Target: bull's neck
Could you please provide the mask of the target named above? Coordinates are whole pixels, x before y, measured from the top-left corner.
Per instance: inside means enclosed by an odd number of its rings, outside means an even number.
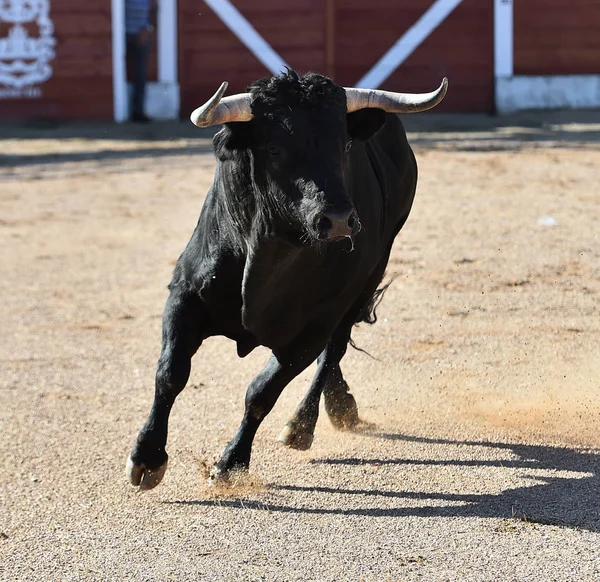
[[[240,242],[248,240],[251,235],[253,220],[256,213],[256,203],[252,189],[250,171],[247,164],[232,160],[218,162],[213,186],[216,196],[217,220],[229,226],[236,239]]]

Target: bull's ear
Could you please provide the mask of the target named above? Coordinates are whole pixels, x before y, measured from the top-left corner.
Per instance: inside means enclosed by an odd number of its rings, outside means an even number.
[[[384,125],[386,118],[386,114],[383,110],[374,108],[366,108],[347,114],[347,124],[348,132],[351,138],[364,141],[370,139]]]
[[[221,161],[230,160],[235,152],[249,148],[252,142],[252,122],[235,122],[226,124],[220,131],[216,133],[213,139],[213,144],[216,157]]]

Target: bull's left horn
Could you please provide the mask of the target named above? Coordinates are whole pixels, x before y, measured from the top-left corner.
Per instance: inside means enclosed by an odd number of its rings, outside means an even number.
[[[351,112],[366,108],[378,108],[391,113],[410,113],[426,111],[434,107],[441,102],[447,92],[448,84],[448,79],[444,77],[439,88],[433,92],[421,94],[397,93],[380,90],[357,88],[345,88],[347,103],[347,111]]]
[[[197,126],[202,128],[232,122],[245,122],[250,120],[253,116],[251,110],[251,97],[250,93],[239,94],[222,98],[228,86],[228,82],[223,82],[217,92],[203,105],[194,110],[190,116],[190,120]]]

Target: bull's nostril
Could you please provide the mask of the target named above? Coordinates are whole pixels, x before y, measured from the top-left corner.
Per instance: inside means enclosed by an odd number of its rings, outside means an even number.
[[[317,223],[317,227],[319,231],[319,232],[323,233],[331,229],[333,226],[331,219],[326,216],[322,216],[318,221]]]
[[[352,209],[348,210],[330,210],[317,216],[315,220],[315,224],[318,234],[319,239],[324,240],[338,240],[342,238],[354,235],[360,225],[356,212]]]

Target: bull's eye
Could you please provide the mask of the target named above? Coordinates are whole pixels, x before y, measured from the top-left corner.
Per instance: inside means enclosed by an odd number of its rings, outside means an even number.
[[[281,148],[278,147],[273,145],[269,145],[268,147],[268,151],[271,156],[278,156],[281,152]]]
[[[352,146],[352,140],[351,140],[347,142],[345,146],[345,151],[348,152],[351,150]]]

